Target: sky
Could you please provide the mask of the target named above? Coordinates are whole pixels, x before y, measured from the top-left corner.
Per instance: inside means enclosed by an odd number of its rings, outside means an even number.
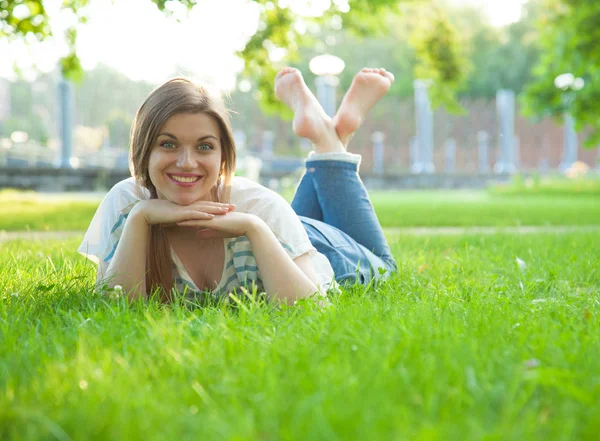
[[[259,11],[254,3],[249,0],[201,0],[187,17],[185,12],[174,7],[172,18],[168,18],[147,0],[91,0],[88,23],[79,30],[77,49],[84,69],[91,69],[100,63],[113,67],[134,80],[142,80],[158,84],[176,74],[181,74],[211,83],[220,88],[229,90],[235,87],[237,73],[241,71],[243,63],[235,54],[256,30],[259,22]],[[11,42],[0,40],[0,77],[15,79],[13,66],[17,65],[27,79],[35,78],[35,66],[42,71],[51,71],[56,65],[60,57],[67,53],[66,44],[57,37],[40,43],[19,41]],[[447,0],[452,5],[470,4],[484,8],[493,24],[499,26],[519,20],[521,0]],[[45,0],[44,4],[51,18],[51,25],[55,35],[61,36],[63,30],[73,22],[73,17],[65,11],[60,12],[60,0]],[[299,9],[306,6],[307,0],[278,0]],[[314,10],[301,12],[318,13],[320,5],[331,0],[311,0]],[[338,5],[347,0],[334,0]],[[177,22],[174,17],[180,17],[181,23]]]
[[[502,26],[519,20],[521,13],[521,7],[527,0],[448,0],[448,3],[455,5],[474,5],[482,8],[488,16],[493,26]]]

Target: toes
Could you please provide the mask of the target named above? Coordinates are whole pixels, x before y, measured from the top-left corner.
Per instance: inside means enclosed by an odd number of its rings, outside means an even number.
[[[276,78],[278,78],[285,75],[293,72],[298,71],[298,69],[290,67],[284,67],[277,73]]]

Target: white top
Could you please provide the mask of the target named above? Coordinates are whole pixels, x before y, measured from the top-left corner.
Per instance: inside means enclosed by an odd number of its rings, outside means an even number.
[[[292,259],[308,253],[311,258],[318,282],[324,291],[330,288],[336,289],[337,285],[334,281],[334,272],[327,258],[313,247],[300,220],[287,201],[278,194],[246,178],[234,177],[232,181],[230,202],[236,205],[236,211],[257,215],[268,225]],[[149,192],[137,184],[134,178],[129,178],[118,183],[110,190],[101,203],[77,251],[96,263],[101,260],[109,264],[115,252],[129,212],[138,201],[149,199]],[[225,295],[243,286],[251,286],[254,281],[260,291],[264,289],[261,277],[249,241],[244,235],[240,237],[224,239],[225,260],[221,279],[212,294],[216,296]],[[194,295],[202,292],[195,284],[174,252],[172,248],[174,286],[179,292]]]

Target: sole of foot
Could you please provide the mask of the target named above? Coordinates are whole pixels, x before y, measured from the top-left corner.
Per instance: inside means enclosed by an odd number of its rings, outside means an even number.
[[[316,151],[343,151],[336,133],[331,118],[326,115],[321,105],[305,83],[301,73],[298,69],[286,67],[279,72],[275,79],[275,94],[281,100],[294,112],[293,130],[296,135],[310,140],[314,145]]]
[[[379,69],[363,68],[355,77],[350,88],[346,94],[338,111],[334,119],[334,124],[338,135],[343,144],[347,145],[353,134],[360,126],[368,113],[381,98],[386,95],[394,81],[394,77],[392,73],[388,72],[384,69]]]

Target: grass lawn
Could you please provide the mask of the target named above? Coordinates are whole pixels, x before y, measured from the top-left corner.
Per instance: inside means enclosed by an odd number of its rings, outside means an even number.
[[[448,226],[494,226],[499,227],[529,225],[600,225],[600,195],[558,195],[496,194],[484,191],[433,191],[373,192],[372,199],[381,223],[385,227],[409,227],[416,226],[425,227]]]
[[[12,190],[2,190],[0,194],[0,230],[11,231],[71,231],[83,230],[87,228],[100,202],[97,197],[89,201],[83,200],[49,198],[42,193],[26,192],[20,192]]]
[[[414,191],[396,192],[373,192],[372,199],[383,227],[488,226],[554,225],[600,225],[600,194],[578,195],[557,195],[499,194],[483,191]],[[20,197],[13,192],[7,193],[0,192],[0,230],[11,231],[23,231],[28,230],[51,231],[86,230],[98,204],[98,200],[85,201],[45,200],[42,194],[30,194],[25,197]]]
[[[0,244],[0,440],[210,440],[596,440],[600,431],[600,246],[600,233],[559,234],[423,237],[396,236],[390,239],[401,270],[391,281],[376,290],[353,287],[333,299],[333,306],[322,311],[311,304],[280,310],[246,301],[240,308],[225,305],[203,308],[175,305],[164,307],[152,302],[132,304],[91,294],[94,268],[73,252],[79,241]],[[527,264],[523,269],[516,263],[517,257]]]

